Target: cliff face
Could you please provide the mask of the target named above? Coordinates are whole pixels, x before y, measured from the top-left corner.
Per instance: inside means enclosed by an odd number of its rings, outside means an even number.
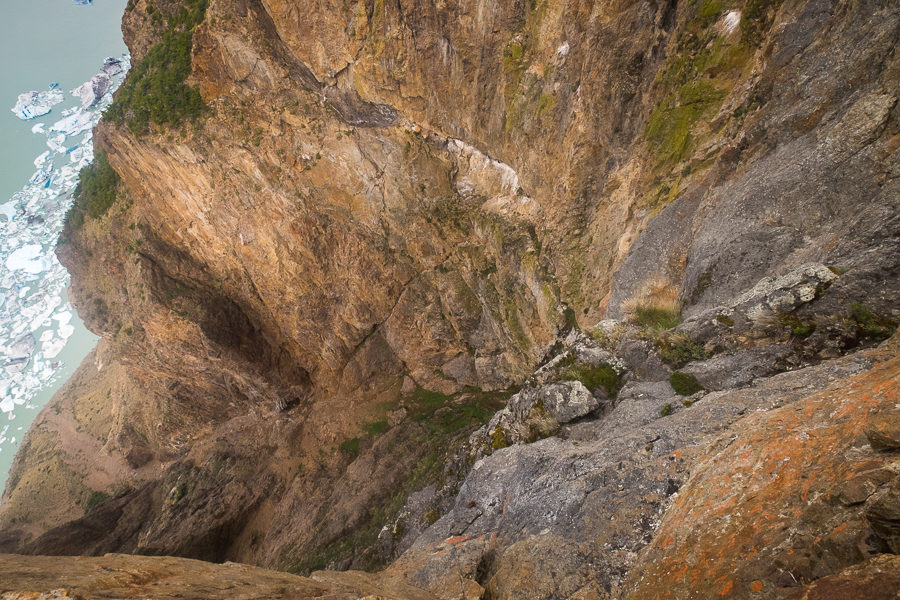
[[[743,500],[701,497],[751,459],[719,450],[725,435],[763,435],[790,407],[823,426],[830,382],[873,371],[848,385],[881,390],[858,407],[859,420],[837,430],[828,458],[857,447],[869,418],[895,399],[897,366],[890,354],[841,356],[889,337],[897,321],[900,133],[899,8],[892,2],[765,1],[729,2],[318,2],[307,5],[274,0],[134,1],[122,26],[137,68],[128,77],[139,94],[103,122],[94,137],[118,177],[114,203],[68,228],[58,253],[73,275],[71,296],[84,320],[104,341],[33,426],[13,469],[0,512],[0,549],[45,554],[125,552],[236,560],[290,570],[382,566],[406,551],[390,572],[439,594],[453,573],[497,599],[527,588],[546,597],[656,594],[676,570],[686,594],[714,590],[707,578],[727,559],[748,594],[787,594],[782,572],[810,582],[897,547],[890,533],[854,555],[843,537],[825,568],[795,566],[761,530],[779,527],[760,518],[695,541],[694,579],[679,570],[683,539],[700,520],[690,502],[728,513]],[[777,573],[738,553],[713,564],[703,552],[734,532],[760,543],[754,552],[781,565]],[[702,411],[687,411],[667,379],[678,368],[715,394]],[[868,460],[818,465],[837,481],[874,469]],[[190,77],[162,99],[147,73],[179,71]],[[884,496],[897,465],[876,451],[879,474],[870,484]],[[673,333],[641,316],[675,312],[686,320]],[[795,504],[793,480],[759,492]],[[855,535],[879,529],[855,508]],[[790,466],[814,468],[815,456],[799,449]],[[803,530],[790,542],[807,548],[822,531]],[[590,338],[573,332],[610,317]],[[822,520],[837,528],[840,514],[829,512]],[[553,387],[578,378],[583,389]]]

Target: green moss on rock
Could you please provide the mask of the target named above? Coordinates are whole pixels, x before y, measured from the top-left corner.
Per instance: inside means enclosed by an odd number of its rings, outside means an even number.
[[[690,396],[705,389],[696,378],[692,375],[678,371],[675,371],[670,377],[670,384],[677,394],[684,396]]]

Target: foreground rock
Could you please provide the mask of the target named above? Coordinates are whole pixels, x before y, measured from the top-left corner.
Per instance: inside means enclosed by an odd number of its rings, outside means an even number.
[[[596,597],[605,598],[702,598],[715,596],[781,598],[803,585],[884,552],[894,552],[897,526],[895,487],[900,481],[895,455],[871,447],[863,433],[879,412],[893,407],[900,396],[898,339],[887,347],[760,380],[745,388],[708,394],[686,408],[664,384],[625,386],[614,409],[601,419],[564,427],[558,437],[501,449],[475,463],[448,513],[422,534],[388,571],[403,573],[413,583],[450,599],[458,591],[460,575],[482,585],[490,598],[517,598],[526,589],[532,598]]]
[[[235,563],[215,564],[195,560],[166,557],[146,557],[109,554],[100,558],[70,557],[62,558],[0,555],[0,599],[5,600],[90,600],[102,598],[172,600],[186,598],[197,600],[216,600],[226,598],[233,600],[303,599],[356,600],[363,598],[399,600],[431,600],[434,596],[399,582],[368,574],[360,576],[352,572],[333,574],[324,582]]]

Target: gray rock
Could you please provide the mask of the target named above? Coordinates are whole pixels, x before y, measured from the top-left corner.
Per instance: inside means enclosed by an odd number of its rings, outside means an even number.
[[[513,597],[526,586],[536,598],[565,597],[591,581],[608,590],[615,590],[642,547],[650,541],[669,502],[689,475],[696,449],[713,444],[728,445],[728,427],[756,411],[778,407],[826,388],[832,382],[872,368],[865,357],[851,356],[793,372],[757,379],[754,386],[707,394],[688,409],[677,403],[666,382],[626,384],[615,408],[605,418],[562,428],[565,439],[553,437],[530,444],[512,445],[476,461],[447,513],[425,531],[392,567],[418,585],[433,589],[448,572],[475,578],[500,597]],[[529,568],[531,557],[568,556],[568,560],[553,561],[553,569]],[[885,538],[893,536],[893,517],[881,511],[873,516],[885,523]],[[676,410],[661,418],[659,408],[668,399]]]
[[[671,371],[659,357],[651,343],[642,339],[629,338],[622,341],[617,348],[617,352],[627,366],[633,373],[636,378],[651,381],[660,381],[669,379]]]
[[[586,415],[598,408],[599,402],[580,381],[566,381],[546,386],[541,389],[537,398],[542,402],[545,409],[553,419],[559,423],[564,424]]]
[[[706,388],[710,390],[719,390],[743,387],[749,385],[756,379],[774,374],[780,370],[778,365],[780,361],[793,352],[793,348],[785,344],[772,344],[755,347],[747,350],[729,354],[722,354],[705,361],[692,362],[679,370],[693,376]]]

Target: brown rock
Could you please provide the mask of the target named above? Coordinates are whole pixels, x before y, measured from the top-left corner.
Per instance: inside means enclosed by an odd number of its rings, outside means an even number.
[[[838,574],[827,576],[808,585],[801,591],[789,596],[789,600],[848,600],[852,598],[871,600],[895,600],[900,592],[900,557],[889,555],[879,555],[859,564],[849,567]]]
[[[374,575],[351,572],[330,574],[327,578],[316,580],[235,563],[215,564],[200,561],[168,557],[147,557],[109,554],[102,557],[40,557],[13,555],[0,555],[0,597],[4,600],[45,600],[68,598],[83,600],[107,598],[173,600],[183,598],[202,600],[227,599],[236,600],[304,599],[320,598],[357,600],[363,597],[397,600],[431,600],[434,596],[403,583]]]
[[[900,411],[894,410],[887,410],[873,417],[865,431],[865,434],[873,448],[884,451],[891,451],[900,449]]]

